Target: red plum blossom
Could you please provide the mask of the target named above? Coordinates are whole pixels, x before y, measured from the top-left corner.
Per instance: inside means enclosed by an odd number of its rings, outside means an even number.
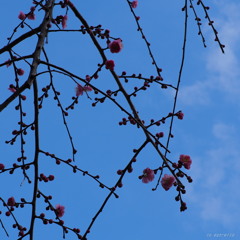
[[[178,119],[182,120],[184,117],[184,113],[180,112],[179,112],[175,115],[179,118]]]
[[[138,5],[138,1],[136,0],[137,1],[132,1],[132,8],[136,8]]]
[[[115,64],[113,60],[107,60],[105,63],[106,70],[107,69],[112,70],[113,72]]]
[[[120,39],[116,39],[118,40],[115,40],[111,42],[110,42],[108,46],[112,54],[113,53],[119,53],[123,47],[122,42],[122,40]]]
[[[56,214],[58,217],[62,217],[64,215],[65,211],[65,207],[59,204],[57,205],[56,206]]]
[[[20,20],[24,20],[26,17],[25,12],[24,14],[21,10],[18,16],[18,17]]]
[[[92,88],[89,86],[84,86],[84,87],[79,84],[78,84],[76,88],[76,95],[77,97],[83,95],[83,93],[88,91],[92,91]]]
[[[152,181],[153,181],[154,177],[155,177],[154,172],[154,171],[148,168],[147,168],[143,170],[142,182],[144,183],[148,183]]]
[[[36,18],[35,13],[34,15],[35,7],[31,7],[30,9],[31,11],[27,17],[29,20],[35,20]]]
[[[175,181],[175,180],[174,176],[165,174],[162,179],[161,182],[162,187],[167,191],[171,188]]]
[[[186,169],[190,169],[192,162],[192,161],[189,155],[182,155],[184,154],[180,155],[179,163],[180,161]]]

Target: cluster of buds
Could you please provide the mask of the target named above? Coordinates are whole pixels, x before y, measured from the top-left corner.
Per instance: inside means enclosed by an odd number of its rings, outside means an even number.
[[[129,115],[128,119],[124,118],[121,119],[123,120],[119,122],[120,127],[122,125],[127,125],[128,122],[133,125],[137,124],[136,123],[135,119],[134,119],[130,116]]]
[[[49,181],[53,181],[55,179],[54,175],[49,175],[48,177],[46,176],[42,173],[41,172],[39,179],[41,181],[48,182]]]

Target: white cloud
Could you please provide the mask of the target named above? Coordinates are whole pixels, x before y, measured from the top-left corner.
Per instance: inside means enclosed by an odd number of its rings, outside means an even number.
[[[217,138],[221,140],[231,140],[233,135],[234,135],[235,130],[234,126],[225,124],[223,123],[218,123],[213,126],[213,135]]]
[[[226,205],[224,201],[221,200],[223,199],[216,197],[210,197],[207,199],[203,200],[202,205],[203,211],[202,209],[201,215],[204,220],[212,220],[216,221],[220,220],[222,221],[224,225],[230,225],[232,221],[231,216],[226,210]]]
[[[192,105],[196,104],[205,105],[209,104],[210,100],[209,94],[206,91],[208,83],[209,82],[199,82],[201,81],[197,82],[193,85],[184,87],[181,89],[180,88],[179,97],[180,101],[184,103],[186,105]]]
[[[202,105],[210,102],[212,90],[222,92],[227,99],[235,100],[239,98],[240,90],[240,53],[240,49],[239,45],[240,41],[240,14],[239,16],[240,8],[240,3],[230,3],[225,1],[219,2],[219,1],[215,3],[220,13],[215,19],[216,27],[219,32],[219,37],[222,43],[226,45],[225,50],[225,54],[223,54],[215,42],[207,49],[208,51],[205,61],[205,66],[208,77],[204,80],[200,80],[189,86],[183,87],[180,92],[180,99],[187,104],[200,104]],[[207,39],[212,39],[213,34],[209,27],[205,33]]]
[[[240,181],[240,164],[239,159],[240,153],[239,142],[239,138],[235,133],[234,126],[223,123],[216,123],[212,129],[213,136],[212,141],[215,143],[210,145],[208,150],[203,153],[201,157],[193,158],[196,162],[193,166],[193,176],[196,175],[194,184],[190,191],[191,201],[195,203],[200,211],[199,214],[203,220],[221,224],[225,227],[230,228],[236,228],[240,219],[240,207],[239,209],[240,195],[239,189]]]

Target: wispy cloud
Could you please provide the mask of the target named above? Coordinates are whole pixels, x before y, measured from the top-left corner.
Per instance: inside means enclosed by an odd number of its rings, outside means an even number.
[[[185,104],[188,105],[196,105],[194,104],[207,105],[211,101],[208,93],[206,90],[209,86],[209,82],[205,82],[198,81],[193,85],[187,86],[181,89],[179,96],[180,94],[179,100]]]
[[[236,128],[235,130],[234,126],[225,124],[220,122],[218,123],[216,123],[213,127],[213,134],[217,139],[227,141],[225,140],[229,141],[232,141],[235,134]],[[231,143],[232,145],[232,142]]]
[[[238,134],[239,127],[235,120],[228,122],[226,119],[213,124],[211,136],[207,139],[208,147],[203,149],[201,156],[191,157],[195,160],[192,170],[195,181],[190,191],[191,199],[197,208],[198,213],[202,220],[208,223],[217,224],[228,229],[238,229],[240,218],[240,210],[239,206],[240,198],[240,193],[239,189],[240,181],[240,148],[239,146],[240,138]],[[205,60],[205,69],[207,77],[203,80],[201,79],[192,85],[184,87],[181,91],[183,92],[180,98],[185,104],[200,105],[205,105],[211,103],[216,97],[216,92],[219,99],[219,104],[226,103],[230,100],[239,105],[240,85],[240,14],[240,2],[214,1],[218,9],[217,14],[214,18],[222,43],[226,45],[224,56],[215,43],[209,48]],[[235,108],[235,116],[239,115],[239,110]],[[205,32],[210,35],[210,29]]]
[[[220,224],[225,227],[230,228],[236,228],[240,219],[240,210],[239,206],[240,198],[240,192],[238,188],[240,184],[240,161],[239,163],[240,150],[238,144],[240,140],[237,135],[234,126],[222,123],[216,123],[212,129],[212,139],[214,142],[202,156],[195,159],[196,163],[193,166],[193,175],[196,176],[194,185],[191,191],[192,200],[198,207],[199,213],[203,220],[211,221]]]
[[[208,104],[211,99],[211,92],[217,90],[223,93],[226,98],[233,100],[239,99],[240,89],[240,60],[239,56],[240,28],[239,29],[240,21],[240,3],[231,3],[222,1],[222,3],[216,2],[216,6],[218,9],[219,15],[215,17],[216,26],[219,32],[219,36],[222,43],[226,45],[225,54],[222,54],[216,43],[212,46],[208,48],[208,52],[205,58],[205,68],[208,76],[205,80],[201,79],[192,85],[182,88],[181,91],[180,100],[187,104]],[[213,34],[208,26],[206,33],[206,38],[211,39]]]

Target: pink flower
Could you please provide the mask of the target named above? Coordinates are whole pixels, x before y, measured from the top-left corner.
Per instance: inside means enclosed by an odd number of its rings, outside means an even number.
[[[116,39],[118,40],[113,40],[115,41],[110,42],[108,46],[111,52],[114,53],[119,53],[123,47],[122,42],[122,40],[120,39]]]
[[[4,170],[5,167],[4,164],[0,163],[0,170]]]
[[[84,91],[88,92],[86,91],[92,91],[92,88],[89,86],[84,86]]]
[[[7,205],[13,207],[15,204],[16,203],[14,197],[10,197],[8,200]]]
[[[184,116],[184,112],[183,114],[181,111],[179,112],[175,115],[179,118],[178,119],[182,120]]]
[[[20,68],[18,70],[17,68],[17,73],[20,77],[21,76],[24,74],[24,70]]]
[[[175,181],[175,180],[174,176],[165,174],[161,181],[161,184],[163,188],[167,191],[171,188]]]
[[[64,215],[65,211],[65,207],[59,204],[57,205],[56,206],[56,213],[57,217],[62,217]]]
[[[63,15],[62,22],[62,27],[64,30],[67,26],[67,23],[68,17],[66,14],[64,17]]]
[[[136,8],[138,5],[138,1],[136,0],[137,1],[132,1],[132,8]]]
[[[143,174],[142,181],[144,183],[148,183],[152,181],[153,181],[154,177],[155,177],[154,172],[154,171],[148,168],[147,168],[143,170]]]
[[[36,18],[34,12],[30,12],[28,16],[26,17],[30,20],[35,20]]]
[[[180,161],[186,169],[190,169],[190,167],[192,163],[192,161],[189,155],[182,155],[184,154],[180,155],[179,163]]]
[[[83,95],[84,89],[79,83],[76,88],[76,95],[77,97]]]
[[[84,87],[79,84],[78,84],[76,88],[76,95],[77,97],[83,95],[83,93],[88,91],[92,91],[92,88],[89,86],[84,86]]]
[[[105,63],[106,70],[107,69],[112,70],[113,72],[115,64],[113,60],[107,60]]]
[[[24,14],[21,10],[18,16],[18,17],[20,20],[24,20],[26,17],[25,12]]]
[[[7,89],[14,93],[16,90],[15,88],[9,88]]]

